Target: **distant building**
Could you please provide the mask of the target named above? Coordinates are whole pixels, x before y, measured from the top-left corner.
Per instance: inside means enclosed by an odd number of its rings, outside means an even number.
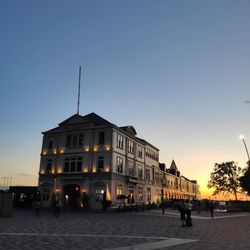
[[[105,198],[112,201],[112,205],[118,205],[124,197],[128,198],[124,202],[131,202],[135,204],[146,204],[150,202],[158,203],[162,197],[167,198],[199,198],[198,184],[194,181],[190,181],[186,178],[180,175],[173,160],[170,169],[165,169],[164,164],[159,164],[159,149],[145,140],[136,136],[136,129],[132,126],[118,127],[94,113],[83,116],[76,114],[59,124],[59,126],[43,133],[43,140],[40,165],[38,189],[40,193],[43,206],[49,206],[53,194],[60,196],[63,202],[69,206],[75,207],[79,205],[79,201],[87,196],[90,208],[102,208],[101,201]]]

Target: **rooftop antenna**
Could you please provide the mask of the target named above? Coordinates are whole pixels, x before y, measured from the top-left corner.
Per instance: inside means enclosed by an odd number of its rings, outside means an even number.
[[[80,89],[81,75],[81,66],[79,66],[79,79],[78,92],[78,96],[77,111],[78,116],[79,114],[79,110],[80,96]]]

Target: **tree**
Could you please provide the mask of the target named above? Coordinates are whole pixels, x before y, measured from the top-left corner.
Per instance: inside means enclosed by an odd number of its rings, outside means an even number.
[[[241,168],[237,166],[237,164],[233,161],[229,162],[224,162],[220,164],[216,163],[215,162],[214,170],[215,171],[210,174],[210,179],[208,182],[208,188],[214,188],[213,196],[214,195],[221,193],[225,195],[232,194],[234,195],[236,200],[237,200],[237,192],[240,188],[241,187],[240,182],[240,177],[242,172]]]
[[[243,190],[248,192],[249,195],[250,193],[250,161],[247,162],[248,167],[244,170],[244,172],[243,176],[240,177],[240,184]]]

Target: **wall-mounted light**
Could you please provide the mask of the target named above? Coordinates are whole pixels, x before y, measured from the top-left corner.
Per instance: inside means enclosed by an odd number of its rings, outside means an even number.
[[[42,154],[45,155],[47,154],[47,151],[45,150],[44,149]]]
[[[98,146],[96,144],[93,149],[94,152],[98,151]]]
[[[84,167],[83,170],[84,173],[88,172],[88,167]]]
[[[55,149],[53,149],[53,153],[56,154],[57,152],[57,150]]]
[[[89,146],[84,146],[84,150],[85,152],[89,152]]]
[[[105,150],[108,151],[109,151],[111,147],[109,146],[111,145],[107,144],[105,146]]]
[[[62,168],[61,167],[57,167],[57,173],[62,173]]]
[[[93,166],[92,172],[95,173],[96,171],[96,166]]]
[[[109,166],[105,166],[105,172],[109,172],[110,170]]]
[[[63,154],[64,153],[64,149],[60,149],[60,153]]]

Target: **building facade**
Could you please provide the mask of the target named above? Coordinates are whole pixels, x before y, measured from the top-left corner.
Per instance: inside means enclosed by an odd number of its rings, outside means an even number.
[[[59,126],[43,133],[43,139],[40,164],[38,188],[41,195],[42,206],[49,207],[53,194],[58,195],[63,203],[73,207],[77,205],[82,198],[87,196],[89,207],[94,208],[101,208],[104,195],[107,200],[111,200],[113,206],[118,206],[121,202],[131,202],[135,204],[159,203],[161,198],[176,198],[180,197],[187,198],[199,198],[198,184],[194,181],[189,181],[187,178],[177,175],[177,171],[163,169],[162,164],[159,164],[159,149],[148,142],[136,136],[136,129],[132,126],[118,127],[94,113],[83,116],[76,114],[59,124]],[[170,169],[174,168],[172,163]],[[129,198],[124,201],[124,197]]]

